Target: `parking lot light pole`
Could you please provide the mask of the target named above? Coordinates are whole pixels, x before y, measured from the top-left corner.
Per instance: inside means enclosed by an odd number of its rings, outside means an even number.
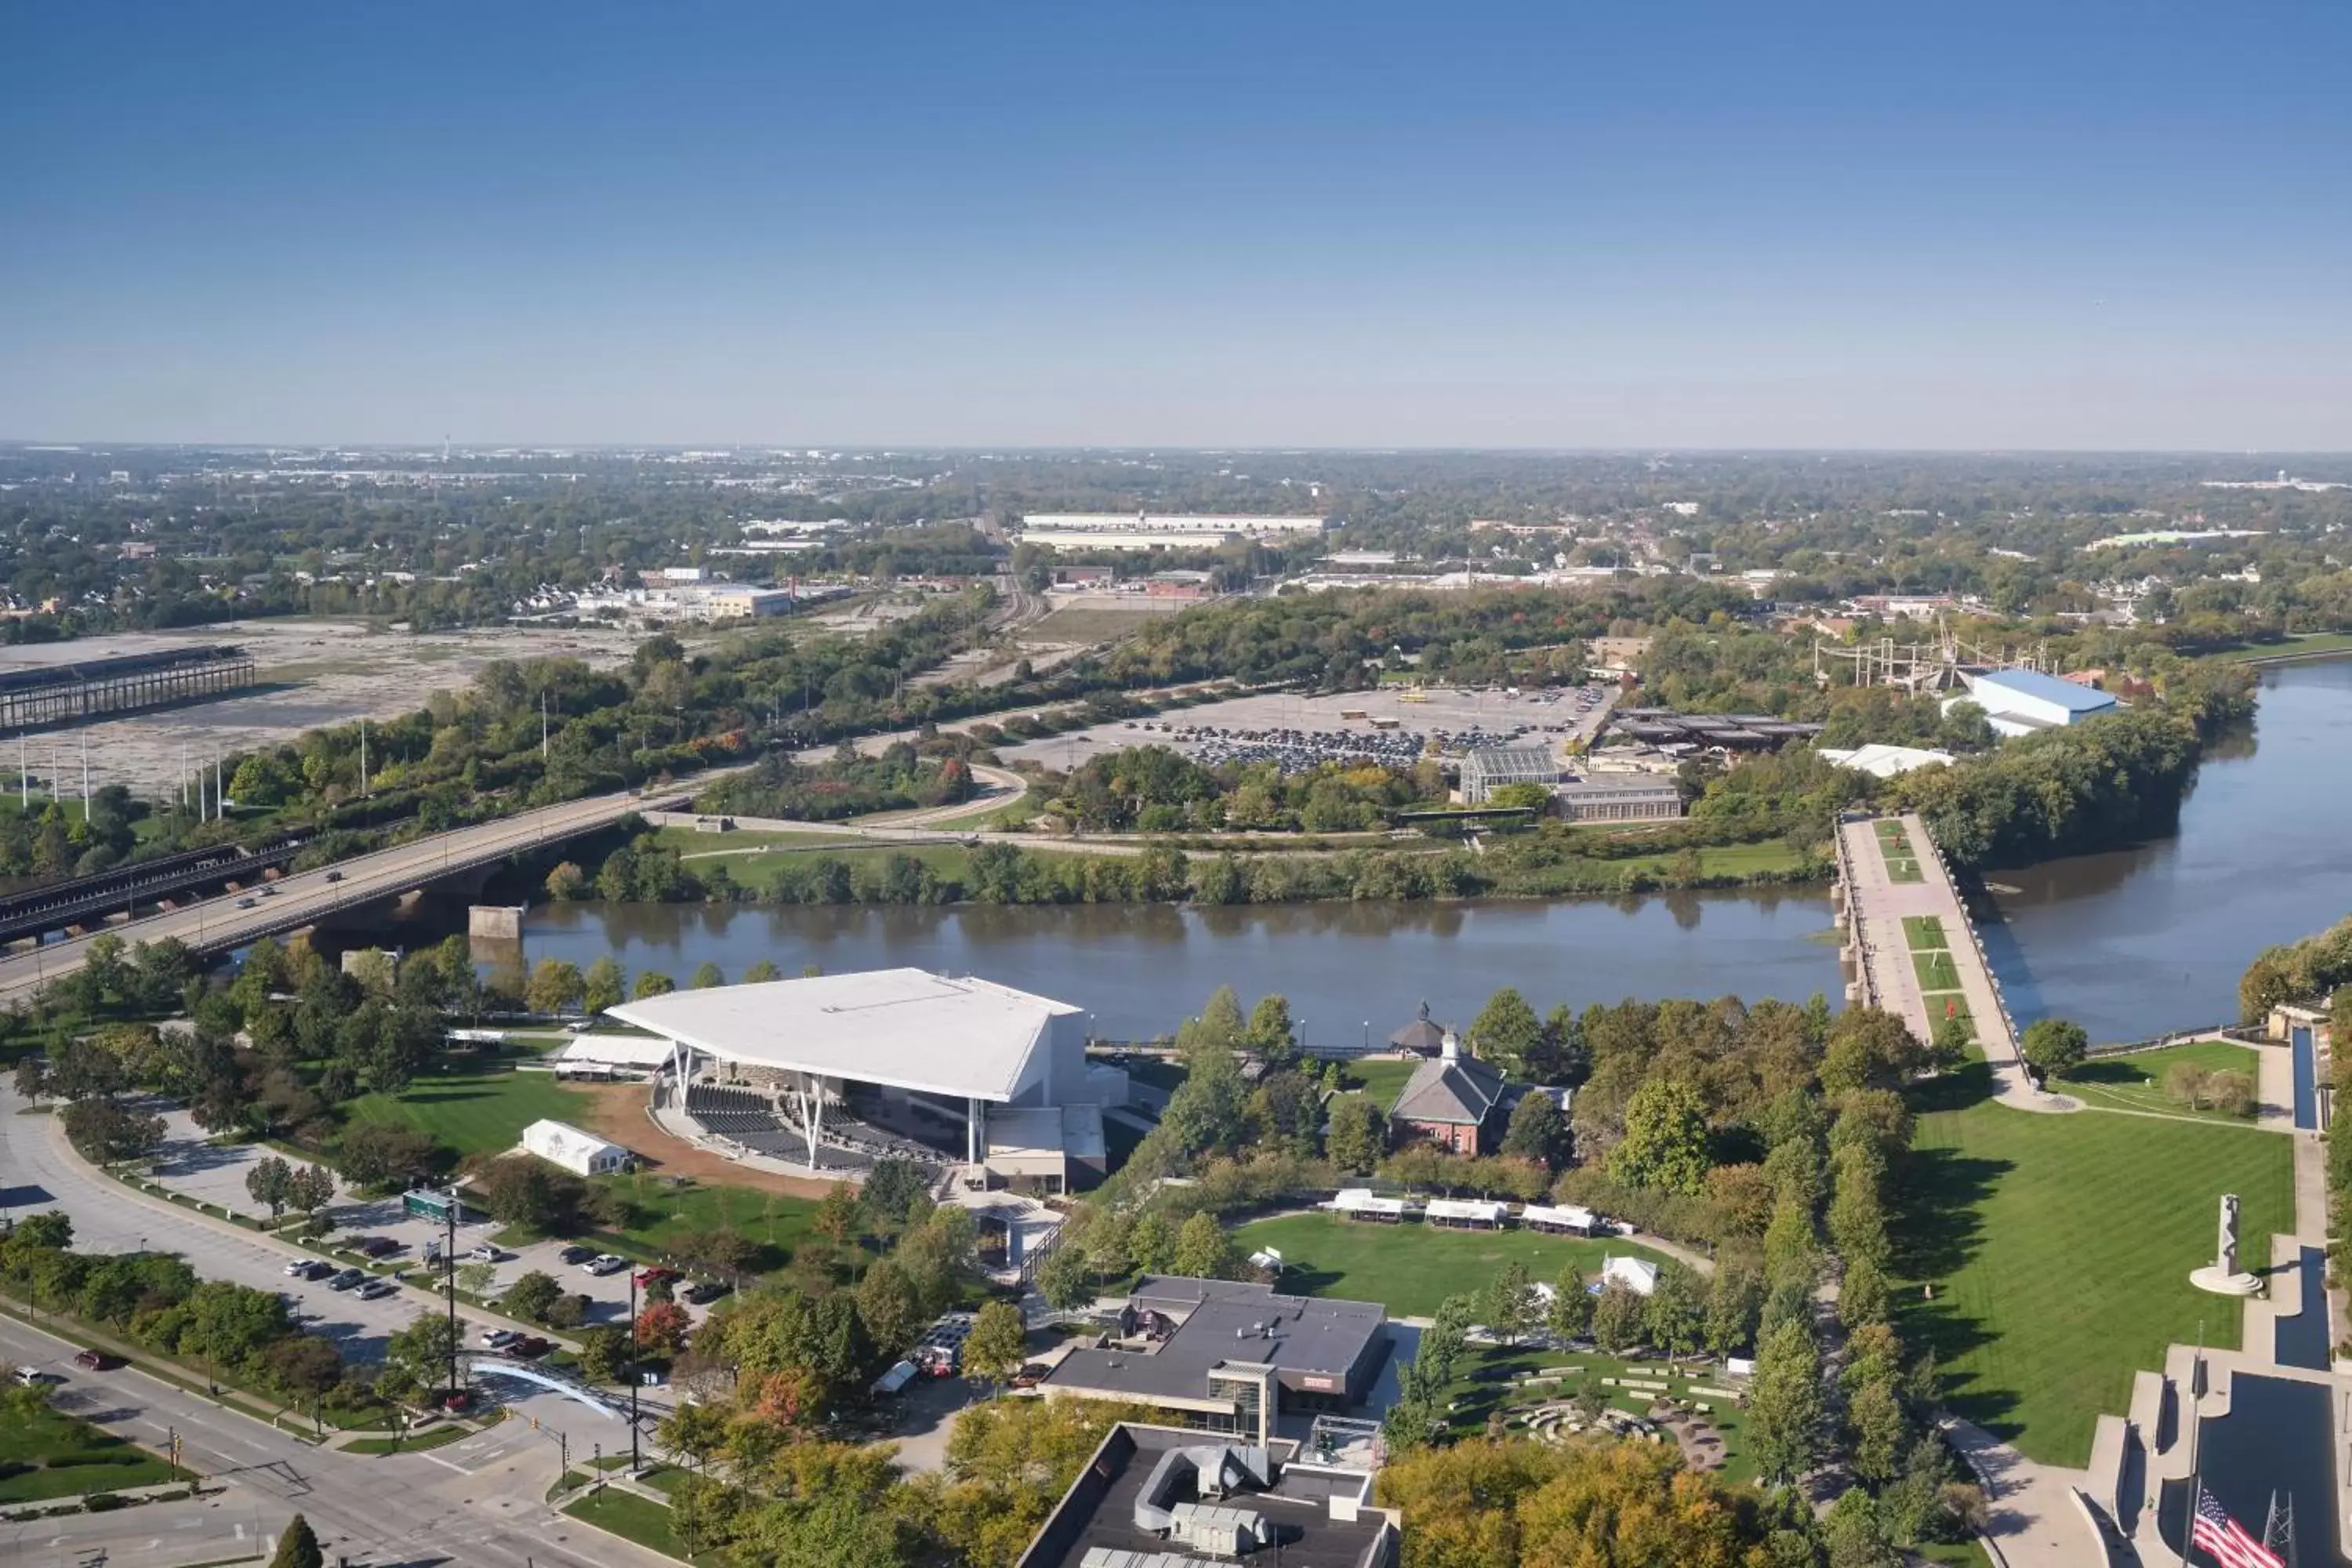
[[[457,1389],[457,1361],[460,1343],[456,1299],[456,1263],[455,1235],[458,1200],[455,1185],[448,1189],[446,1213],[445,1270],[447,1319],[448,1355],[448,1387],[453,1396]]]

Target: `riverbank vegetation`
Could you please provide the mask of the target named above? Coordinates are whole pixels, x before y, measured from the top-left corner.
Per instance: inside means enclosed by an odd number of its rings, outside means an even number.
[[[719,780],[697,797],[693,808],[707,814],[814,821],[838,821],[877,813],[952,805],[970,798],[975,790],[969,763],[960,755],[923,756],[911,742],[900,742],[870,758],[845,743],[825,763],[802,764],[786,752],[771,752],[748,771]]]

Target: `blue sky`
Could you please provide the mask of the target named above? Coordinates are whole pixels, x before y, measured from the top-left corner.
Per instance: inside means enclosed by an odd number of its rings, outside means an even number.
[[[0,10],[0,437],[67,439],[1415,446],[2347,448],[2352,426],[2352,6],[2335,5],[17,5]]]

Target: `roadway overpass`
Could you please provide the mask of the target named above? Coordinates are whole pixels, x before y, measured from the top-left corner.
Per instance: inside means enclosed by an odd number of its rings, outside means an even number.
[[[112,933],[128,944],[175,938],[199,954],[214,954],[310,926],[337,912],[392,900],[446,878],[494,865],[513,855],[603,830],[630,815],[681,806],[717,773],[691,776],[664,787],[572,801],[432,836],[310,871],[289,874],[234,899],[215,899],[115,925],[107,930],[0,958],[0,1003],[28,1001],[39,988],[79,969],[95,936]]]

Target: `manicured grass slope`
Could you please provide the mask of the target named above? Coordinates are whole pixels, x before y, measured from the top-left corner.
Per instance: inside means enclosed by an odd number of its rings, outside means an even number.
[[[1413,1071],[1420,1065],[1419,1061],[1398,1059],[1368,1059],[1350,1063],[1345,1070],[1348,1087],[1366,1095],[1376,1102],[1384,1113],[1391,1108]]]
[[[2246,1125],[2248,1120],[2211,1110],[2195,1110],[2167,1097],[2163,1085],[2164,1073],[2176,1065],[2191,1065],[2210,1072],[2231,1071],[2258,1079],[2258,1062],[2255,1048],[2213,1040],[2095,1060],[2083,1064],[2067,1074],[2062,1089],[2091,1103],[2200,1117],[2239,1126]]]
[[[370,1094],[350,1102],[352,1121],[404,1120],[464,1155],[513,1148],[524,1128],[539,1119],[581,1121],[590,1097],[543,1073],[521,1073],[502,1070],[440,1072],[419,1078],[397,1096]]]
[[[1634,1255],[1663,1262],[1656,1255],[1620,1241],[1588,1241],[1516,1230],[1491,1232],[1451,1230],[1415,1222],[1394,1225],[1354,1221],[1320,1214],[1283,1216],[1243,1226],[1235,1237],[1244,1252],[1271,1246],[1285,1256],[1284,1290],[1381,1303],[1395,1317],[1430,1316],[1446,1296],[1484,1289],[1511,1260],[1525,1265],[1532,1279],[1550,1283],[1573,1261],[1591,1279],[1608,1255]]]
[[[1957,1412],[2011,1441],[2031,1458],[2072,1467],[2085,1463],[2096,1415],[2126,1411],[2134,1372],[2160,1367],[2168,1345],[2196,1341],[2233,1348],[2239,1343],[2239,1306],[2193,1289],[2189,1271],[2211,1260],[2217,1197],[2232,1191],[2242,1198],[2242,1254],[2259,1267],[2268,1258],[2271,1232],[2292,1222],[2290,1142],[2258,1131],[2104,1114],[2041,1115],[1979,1100],[1921,1116],[1903,1213],[1894,1227],[1906,1278],[1935,1282],[1936,1300],[1922,1301],[1916,1286],[1903,1293],[1906,1336],[1934,1348]],[[1981,1068],[1947,1079],[1947,1088],[1982,1096]]]

